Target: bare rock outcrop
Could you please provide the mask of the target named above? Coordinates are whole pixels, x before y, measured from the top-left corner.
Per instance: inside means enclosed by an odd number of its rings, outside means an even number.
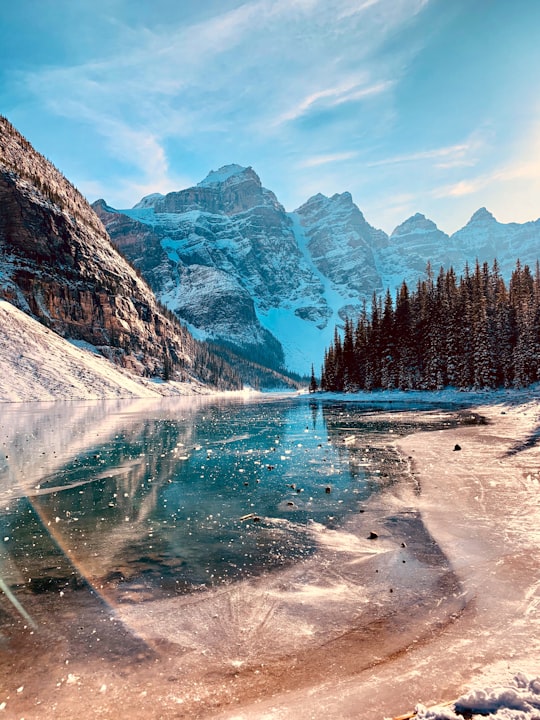
[[[201,346],[170,313],[159,305],[147,283],[113,245],[101,222],[84,198],[45,157],[36,152],[5,118],[0,118],[0,297],[19,307],[63,337],[85,341],[99,348],[107,357],[141,375],[162,375],[165,365],[172,365],[181,379],[198,376],[207,381],[212,379],[201,363]],[[238,384],[232,373],[223,381]],[[216,376],[214,384],[221,382]]]

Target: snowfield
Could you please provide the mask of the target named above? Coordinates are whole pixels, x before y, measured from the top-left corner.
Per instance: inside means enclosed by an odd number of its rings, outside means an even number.
[[[156,397],[167,395],[181,395],[208,392],[201,384],[151,381],[131,374],[114,365],[87,345],[83,348],[67,341],[9,303],[0,300],[0,325],[3,337],[0,346],[0,402],[16,402],[62,400],[87,400],[107,398]]]

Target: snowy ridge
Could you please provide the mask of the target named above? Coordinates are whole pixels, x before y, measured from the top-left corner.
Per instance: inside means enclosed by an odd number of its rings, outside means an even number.
[[[206,186],[215,186],[230,180],[233,178],[236,182],[240,182],[243,180],[242,175],[247,171],[252,170],[252,168],[243,167],[237,164],[230,164],[220,168],[220,169],[216,171],[212,170],[201,182],[197,183],[197,187]]]
[[[133,208],[136,209],[153,208],[155,203],[160,200],[165,196],[160,193],[153,193],[149,195],[142,198]]]

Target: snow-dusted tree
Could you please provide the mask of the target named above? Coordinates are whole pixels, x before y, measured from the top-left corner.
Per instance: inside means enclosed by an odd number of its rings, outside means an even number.
[[[381,353],[380,357],[381,379],[381,386],[386,389],[391,389],[395,387],[395,359],[396,350],[394,340],[394,314],[392,298],[388,289],[385,296],[384,306],[380,329],[380,343]]]
[[[385,294],[384,307],[381,299],[373,295],[370,318],[364,307],[354,332],[351,321],[346,321],[343,341],[336,328],[333,342],[326,352],[320,384],[325,389],[424,388],[437,389],[449,384],[458,387],[488,388],[514,385],[525,386],[540,379],[540,269],[538,263],[534,278],[528,266],[522,266],[518,261],[507,290],[499,271],[498,262],[494,261],[491,271],[487,263],[476,263],[472,274],[467,264],[458,284],[453,268],[446,272],[441,268],[435,284],[431,267],[427,268],[426,278],[418,282],[416,291],[410,294],[404,282],[398,292],[394,308],[390,293]]]

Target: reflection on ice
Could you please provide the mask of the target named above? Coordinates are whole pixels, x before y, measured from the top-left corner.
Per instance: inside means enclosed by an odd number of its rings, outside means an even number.
[[[355,652],[346,656],[357,668],[375,661],[366,651],[376,636],[378,653],[389,653],[461,610],[464,600],[446,561],[407,502],[415,488],[405,464],[393,449],[393,437],[419,426],[446,427],[457,419],[444,413],[401,416],[306,399],[282,399],[248,403],[207,398],[181,400],[59,404],[38,411],[34,406],[6,410],[1,429],[4,454],[0,468],[0,536],[4,539],[0,570],[8,589],[38,625],[37,643],[52,616],[66,648],[77,648],[78,673],[87,672],[95,653],[111,662],[164,653],[189,682],[235,672],[250,692],[270,681],[263,669],[293,654],[298,663],[278,683],[293,685],[307,669],[314,678],[324,679],[325,669],[314,650],[324,645],[327,662],[341,663],[344,644],[353,642]],[[25,618],[8,604],[0,618],[0,631],[22,643],[21,659],[35,647],[20,631]],[[109,637],[102,623],[123,621]],[[216,691],[212,681],[197,697]]]
[[[73,564],[75,573],[106,593],[112,591],[116,599],[150,598],[155,592],[176,593],[271,569],[314,552],[315,545],[305,525],[310,521],[335,526],[381,488],[381,477],[387,477],[380,449],[357,463],[356,435],[348,434],[342,444],[338,437],[345,419],[339,413],[339,427],[334,426],[333,408],[325,408],[318,421],[319,408],[284,401],[255,404],[213,403],[199,399],[192,407],[184,400],[165,405],[145,404],[64,405],[64,413],[29,413],[26,426],[4,427],[7,466],[4,470],[2,526],[3,536],[9,538],[11,560],[19,567],[22,561],[32,587],[60,584],[66,576],[65,558]],[[72,440],[69,444],[66,427],[71,428]]]

